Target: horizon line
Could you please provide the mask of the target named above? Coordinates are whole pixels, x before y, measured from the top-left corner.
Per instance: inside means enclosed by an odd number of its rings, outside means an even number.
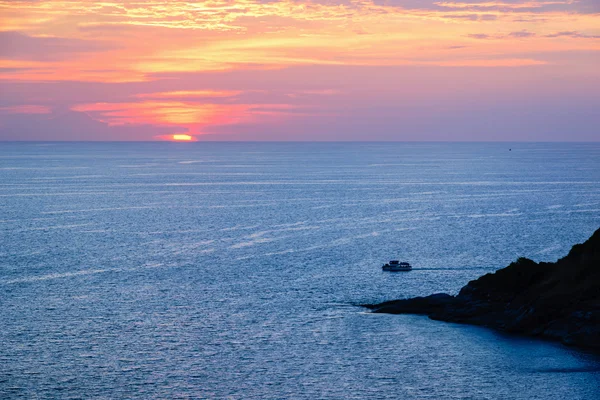
[[[600,140],[593,141],[589,140],[546,140],[526,141],[492,140],[449,140],[445,141],[441,140],[350,140],[333,140],[329,141],[323,140],[207,140],[185,141],[149,140],[0,140],[0,143],[166,143],[186,145],[205,143],[499,143],[521,143],[525,144],[530,143],[579,143],[583,144],[587,143],[600,144]]]

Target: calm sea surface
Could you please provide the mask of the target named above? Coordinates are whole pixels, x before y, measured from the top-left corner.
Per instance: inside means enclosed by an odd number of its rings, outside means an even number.
[[[566,254],[573,244],[586,240],[600,225],[600,144],[414,144],[100,143],[82,144],[0,143],[0,398],[97,398],[368,399],[596,399],[600,394],[600,357],[554,343],[504,335],[487,329],[433,321],[421,316],[372,315],[355,304],[442,292],[456,293],[467,281],[507,265],[521,255],[550,262]],[[393,257],[410,261],[416,269],[408,273],[383,273],[379,266]]]

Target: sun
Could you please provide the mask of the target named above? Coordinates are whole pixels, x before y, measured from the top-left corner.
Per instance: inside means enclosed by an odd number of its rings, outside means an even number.
[[[193,136],[182,134],[176,134],[172,136],[172,139],[175,141],[191,141],[194,139]]]

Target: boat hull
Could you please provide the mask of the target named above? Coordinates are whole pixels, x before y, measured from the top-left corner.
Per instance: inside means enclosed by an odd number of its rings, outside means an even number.
[[[384,266],[381,268],[385,271],[394,272],[404,272],[411,271],[412,269],[412,267],[396,267],[388,266]]]

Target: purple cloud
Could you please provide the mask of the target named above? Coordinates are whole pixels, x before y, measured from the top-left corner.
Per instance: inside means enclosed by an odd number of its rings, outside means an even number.
[[[526,30],[517,31],[506,34],[498,34],[494,35],[484,34],[468,34],[467,37],[475,39],[482,39],[480,40],[493,39],[516,38],[521,39],[535,37],[537,33],[530,32]]]
[[[596,39],[600,38],[600,35],[586,35],[576,31],[565,31],[561,32],[557,32],[553,34],[546,35],[546,37],[552,38],[561,37],[582,38],[587,38]]]
[[[565,12],[587,14],[593,14],[600,13],[600,1],[596,0],[581,0],[574,2],[569,1],[557,2],[532,2],[529,0],[503,0],[500,2],[488,2],[480,0],[464,0],[454,1],[450,0],[446,1],[442,0],[375,0],[375,4],[390,6],[395,6],[406,9],[429,11],[442,11],[457,10],[456,5],[461,4],[460,10],[467,11],[499,11],[515,13],[550,12]],[[514,5],[519,5],[519,8],[510,7]],[[321,2],[326,2],[329,0],[321,0]]]
[[[116,44],[92,40],[75,39],[55,37],[36,37],[13,31],[0,31],[0,58],[7,59],[32,60],[41,61],[60,60],[71,56],[76,53],[98,52],[110,50],[118,47]]]
[[[507,35],[508,37],[517,38],[527,38],[536,36],[536,34],[532,32],[530,32],[526,30],[522,30],[520,31],[512,32]]]
[[[468,34],[467,37],[475,39],[479,39],[483,40],[488,39],[492,39],[496,37],[486,34]]]
[[[212,135],[200,139],[237,140],[597,140],[597,128],[600,124],[600,100],[596,94],[600,76],[592,69],[580,69],[571,74],[553,61],[564,60],[564,51],[545,56],[553,64],[520,68],[452,68],[428,66],[379,67],[373,66],[301,66],[275,70],[249,70],[185,73],[172,72],[153,75],[154,81],[122,83],[74,82],[0,82],[0,106],[9,107],[30,104],[60,106],[64,109],[80,104],[100,102],[131,102],[138,94],[185,90],[229,90],[242,92],[236,97],[221,99],[242,104],[253,104],[251,111],[263,116],[255,120],[203,127],[202,132]],[[48,115],[10,115],[0,117],[0,140],[149,140],[158,135],[186,132],[184,128],[133,125],[109,126],[82,113],[56,111]],[[578,57],[584,58],[597,57],[599,53],[582,52]],[[290,108],[276,108],[270,104],[290,104]]]
[[[68,141],[118,141],[122,140],[131,141],[144,141],[153,140],[157,136],[178,133],[187,133],[187,129],[175,126],[171,127],[144,125],[131,125],[111,126],[107,124],[93,119],[84,113],[72,111],[54,112],[50,114],[15,114],[3,115],[0,121],[0,140],[8,140],[47,141],[51,140]]]

